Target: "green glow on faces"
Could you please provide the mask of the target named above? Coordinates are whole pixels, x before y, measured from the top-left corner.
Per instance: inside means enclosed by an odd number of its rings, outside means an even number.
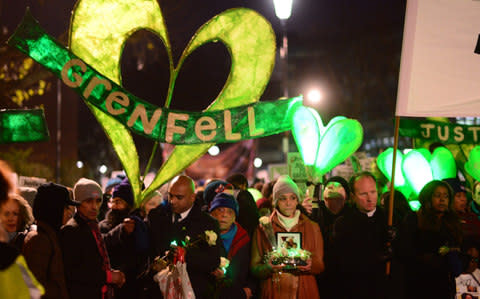
[[[429,161],[426,160],[422,153],[416,150],[413,150],[406,154],[403,160],[402,167],[403,174],[406,180],[416,194],[418,195],[420,191],[426,183],[430,182],[433,178],[433,177]]]
[[[381,153],[377,158],[377,164],[382,173],[386,176],[389,181],[391,181],[392,174],[393,152],[393,148],[389,148]],[[403,153],[397,149],[396,163],[395,170],[395,187],[401,187],[406,183],[402,173]]]
[[[411,200],[413,201],[409,201],[409,204],[412,210],[416,212],[417,211],[420,209],[421,205],[421,203],[417,200]]]
[[[439,147],[434,150],[431,158],[430,163],[433,175],[433,179],[437,180],[441,180],[447,178],[456,178],[457,172],[455,160],[451,152],[447,148],[443,147]]]
[[[259,14],[249,9],[241,8],[228,10],[214,17],[200,28],[194,36],[180,58],[178,66],[174,67],[169,39],[163,16],[156,0],[126,0],[122,1],[112,0],[80,0],[74,10],[70,30],[70,47],[74,53],[112,80],[121,85],[120,60],[124,44],[129,36],[140,29],[147,29],[156,34],[162,39],[168,55],[171,75],[166,102],[167,108],[172,98],[174,85],[181,66],[190,53],[200,46],[208,42],[221,41],[229,50],[232,61],[231,71],[223,89],[207,110],[220,110],[247,104],[258,101],[271,75],[275,58],[275,36],[270,24]],[[184,169],[207,151],[214,144],[187,145],[177,146],[157,174],[151,185],[140,194],[140,176],[138,156],[131,134],[122,124],[89,104],[89,107],[108,135],[130,180],[135,196],[136,202],[140,203],[143,197],[159,187]]]
[[[471,175],[475,180],[480,181],[480,146],[475,146],[470,152],[468,160],[465,164],[465,169],[469,175]]]
[[[313,166],[315,176],[320,177],[328,172],[336,166],[341,163],[357,150],[363,139],[363,129],[361,125],[358,121],[341,116],[333,118],[325,128],[321,119],[316,110],[305,107],[300,107],[295,113],[293,117],[293,135],[302,158],[306,166]]]

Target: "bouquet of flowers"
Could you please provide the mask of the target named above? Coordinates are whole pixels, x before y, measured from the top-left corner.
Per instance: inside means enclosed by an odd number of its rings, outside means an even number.
[[[308,251],[297,247],[296,243],[291,240],[287,240],[281,244],[283,246],[278,247],[271,221],[269,217],[264,216],[259,219],[262,229],[267,237],[272,247],[272,251],[268,252],[264,257],[265,264],[269,262],[275,265],[284,265],[284,269],[294,269],[298,266],[303,266],[307,265],[307,261],[311,258],[311,253]]]
[[[185,258],[186,250],[195,246],[200,242],[205,242],[210,246],[216,245],[217,235],[214,231],[207,230],[194,241],[191,241],[190,237],[186,236],[180,247],[175,240],[170,245],[170,249],[165,256],[156,258],[152,267],[159,272],[154,276],[154,280],[158,283],[164,298],[169,299],[194,299],[195,295],[193,291],[187,271]]]
[[[298,266],[303,266],[307,265],[308,258],[310,260],[311,254],[309,251],[298,248],[288,248],[283,247],[279,248],[273,248],[273,250],[269,252],[265,255],[265,262],[269,261],[274,265],[285,265],[284,269],[294,269]]]

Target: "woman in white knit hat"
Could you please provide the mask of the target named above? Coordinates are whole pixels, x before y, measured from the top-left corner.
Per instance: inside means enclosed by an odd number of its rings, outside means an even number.
[[[319,225],[301,213],[297,207],[302,200],[297,186],[289,176],[280,176],[273,188],[273,202],[274,210],[269,217],[261,217],[259,225],[255,232],[252,242],[252,256],[251,261],[252,273],[261,280],[261,298],[286,298],[290,299],[319,298],[319,294],[315,276],[324,270],[323,255],[323,240]],[[295,265],[282,263],[278,264],[278,257],[271,254],[272,250],[283,252],[277,248],[292,247],[308,251],[311,255],[299,265]],[[283,243],[283,239],[288,242]]]

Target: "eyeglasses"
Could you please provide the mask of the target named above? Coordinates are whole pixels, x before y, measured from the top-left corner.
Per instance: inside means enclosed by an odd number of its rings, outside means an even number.
[[[108,202],[112,197],[112,195],[107,193],[106,193],[104,194],[103,195],[103,200]]]

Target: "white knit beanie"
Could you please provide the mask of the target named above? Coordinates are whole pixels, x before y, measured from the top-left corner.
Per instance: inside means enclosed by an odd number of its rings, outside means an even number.
[[[277,180],[273,188],[273,206],[275,207],[277,202],[281,195],[288,193],[293,193],[297,196],[299,203],[301,203],[301,199],[299,189],[295,182],[287,175],[281,175]]]

